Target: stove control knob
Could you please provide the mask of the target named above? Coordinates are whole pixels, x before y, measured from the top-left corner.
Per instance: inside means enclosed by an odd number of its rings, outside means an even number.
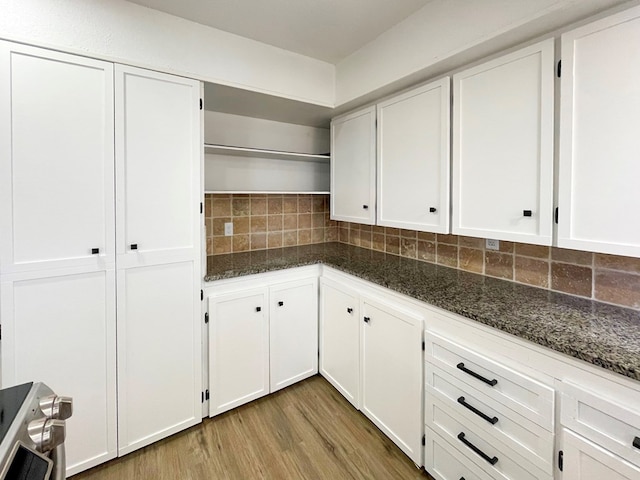
[[[66,420],[72,416],[72,398],[62,396],[50,395],[40,399],[40,407],[45,416],[49,418],[61,420]]]
[[[40,452],[45,453],[53,449],[64,442],[66,432],[64,420],[43,418],[32,421],[28,426],[28,433],[37,448]]]

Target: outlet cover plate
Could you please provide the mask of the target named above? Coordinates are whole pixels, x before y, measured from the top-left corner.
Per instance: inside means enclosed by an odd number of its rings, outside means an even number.
[[[499,240],[491,239],[486,239],[486,249],[491,250],[499,250],[500,246],[499,247],[500,243]]]
[[[227,222],[224,224],[224,228],[225,236],[232,236],[233,234],[233,223],[231,222]]]

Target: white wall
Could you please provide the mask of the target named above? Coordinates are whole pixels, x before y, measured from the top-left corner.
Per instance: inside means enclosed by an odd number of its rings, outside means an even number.
[[[458,67],[463,64],[553,30],[604,9],[619,4],[624,0],[434,0],[336,65],[336,106],[365,102]],[[360,102],[353,101],[360,98]]]
[[[334,66],[330,64],[176,17],[121,0],[0,0],[0,38],[53,48],[112,61],[131,64],[186,76],[209,82],[224,84],[325,106],[334,106]]]
[[[330,152],[330,130],[326,128],[320,128],[293,124],[243,116],[204,110],[204,135],[205,143],[232,146],[300,153],[317,154],[324,154]]]

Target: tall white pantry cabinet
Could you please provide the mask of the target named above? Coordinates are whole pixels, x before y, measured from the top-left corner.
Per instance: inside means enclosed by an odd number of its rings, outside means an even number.
[[[57,392],[74,398],[74,414],[67,422],[67,475],[72,475],[200,422],[201,363],[200,330],[200,172],[201,168],[200,83],[196,81],[0,41],[0,320],[2,324],[2,387],[32,381],[44,381]]]

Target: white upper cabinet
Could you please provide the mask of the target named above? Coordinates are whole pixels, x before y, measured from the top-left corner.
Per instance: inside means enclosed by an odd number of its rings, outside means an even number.
[[[554,74],[554,40],[549,39],[471,68],[453,76],[454,111],[453,116],[453,158],[452,233],[471,236],[546,245],[552,242]]]
[[[197,81],[125,66],[116,65],[116,122],[117,210],[118,226],[117,247],[119,267],[129,266],[141,261],[161,261],[166,258],[193,258],[193,252],[200,249],[199,207],[201,199],[200,170],[201,166],[200,87]]]
[[[576,29],[562,36],[562,57],[560,129],[558,246],[568,248],[640,257],[640,224],[637,220],[637,210],[640,205],[640,191],[637,186],[640,175],[640,138],[638,131],[640,118],[640,8],[636,7]]]
[[[376,144],[376,111],[374,106],[333,119],[331,125],[331,219],[352,222],[375,225],[376,193],[375,189],[376,177],[375,166]]]
[[[5,42],[0,42],[0,184],[0,274],[53,268],[87,266],[102,268],[114,262],[114,234],[113,150],[114,134],[113,109],[113,64]]]
[[[378,127],[377,132],[377,190],[378,194],[377,225],[440,233],[449,233],[449,180],[450,162],[449,158],[450,130],[450,78],[446,77],[439,80],[377,104]]]

